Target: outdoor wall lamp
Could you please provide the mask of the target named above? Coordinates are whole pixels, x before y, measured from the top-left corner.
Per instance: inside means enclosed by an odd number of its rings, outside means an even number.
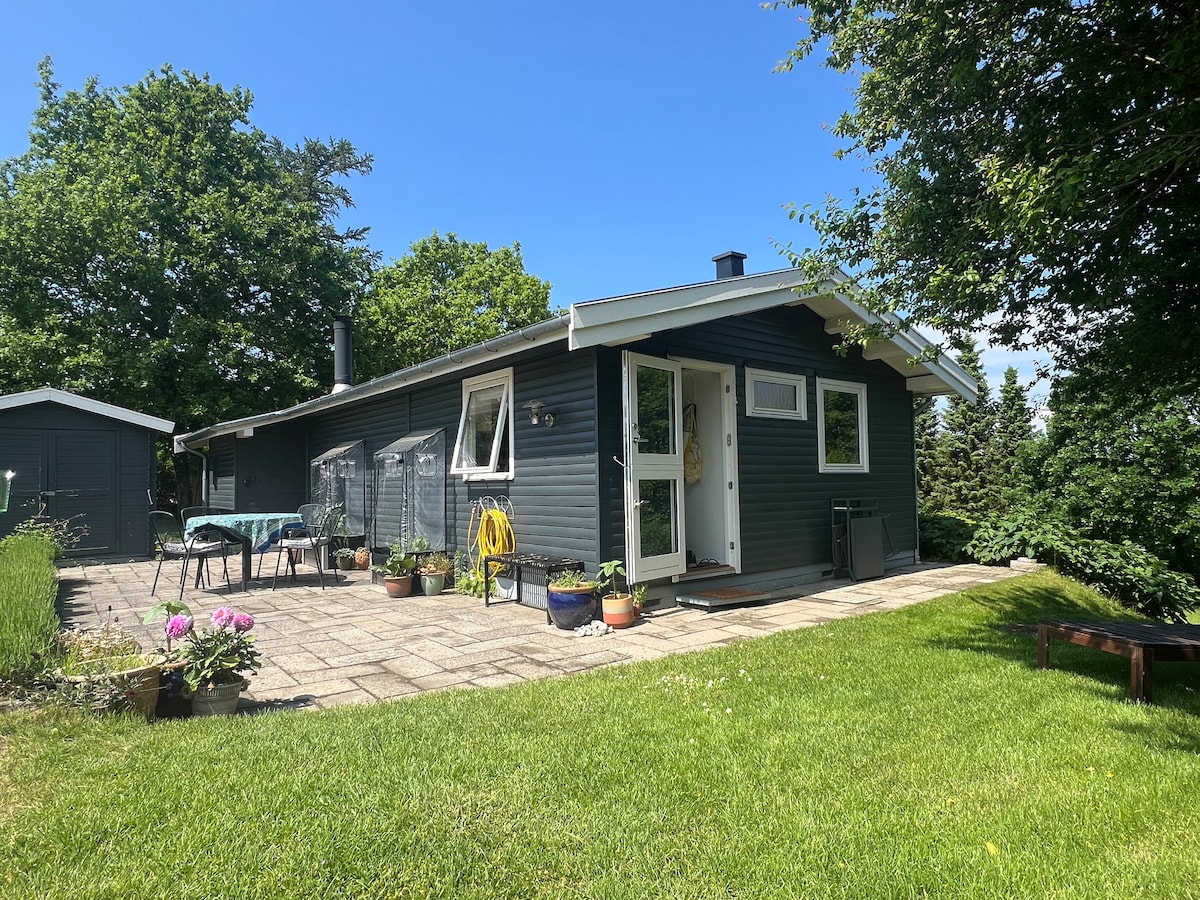
[[[555,418],[552,413],[545,411],[545,404],[540,401],[535,400],[525,404],[525,408],[528,412],[531,425],[536,426],[543,424],[547,427],[553,427]]]

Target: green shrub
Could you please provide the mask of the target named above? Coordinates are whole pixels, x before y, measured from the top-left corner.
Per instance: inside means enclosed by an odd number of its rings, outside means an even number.
[[[26,532],[12,535],[0,542],[0,681],[19,681],[39,672],[45,665],[59,625],[55,604],[58,584],[57,573],[53,561],[58,551],[55,541],[43,534]]]
[[[985,564],[1003,563],[1021,556],[1036,557],[1057,567],[1060,571],[1089,585],[1123,604],[1148,616],[1165,621],[1186,622],[1188,611],[1200,609],[1200,588],[1190,576],[1171,570],[1163,560],[1131,542],[1118,543],[1082,537],[1064,523],[1032,511],[1014,511],[1002,519],[994,519],[981,524],[966,549],[972,557]]]
[[[959,562],[968,558],[965,548],[975,534],[977,523],[972,520],[951,514],[928,514],[922,513],[919,517],[919,546],[921,559]]]

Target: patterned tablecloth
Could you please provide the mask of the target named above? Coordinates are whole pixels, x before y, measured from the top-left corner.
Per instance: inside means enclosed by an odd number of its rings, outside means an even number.
[[[257,553],[265,552],[273,542],[277,541],[285,529],[305,527],[295,512],[264,512],[262,513],[236,513],[230,514],[193,516],[186,524],[186,536],[189,537],[204,525],[214,525],[235,533],[249,540],[252,550]]]

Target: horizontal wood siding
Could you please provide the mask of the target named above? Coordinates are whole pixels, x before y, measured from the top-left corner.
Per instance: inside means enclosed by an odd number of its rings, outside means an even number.
[[[158,431],[49,401],[0,412],[0,429],[41,434],[37,483],[28,485],[32,490],[20,494],[20,503],[29,503],[18,510],[16,503],[5,518],[6,527],[19,514],[22,520],[37,512],[37,491],[50,489],[50,478],[67,491],[60,502],[66,514],[85,509],[93,533],[82,540],[73,555],[97,554],[126,557],[145,557],[150,551],[149,512],[157,495],[157,461],[153,452]],[[42,460],[41,455],[54,446],[57,460]],[[17,464],[29,475],[31,459]],[[0,458],[0,468],[17,466]],[[81,497],[69,498],[65,495],[82,491]],[[70,470],[61,470],[64,463],[70,464]]]
[[[308,501],[307,483],[308,465],[306,430],[301,423],[287,422],[256,428],[252,438],[237,438],[234,443],[237,459],[237,492],[238,512],[274,512],[295,510]]]
[[[894,551],[912,551],[916,545],[912,404],[902,376],[882,362],[864,360],[859,349],[839,357],[834,349],[838,339],[825,333],[823,319],[805,307],[785,307],[660,334],[629,348],[650,355],[687,357],[737,365],[739,473],[743,572],[752,573],[816,565],[832,567],[831,499],[860,498],[878,501]],[[867,384],[867,396],[870,472],[866,474],[824,474],[817,471],[817,376]],[[802,375],[807,378],[807,420],[788,420],[746,416],[745,366]]]
[[[208,473],[208,505],[226,509],[241,511],[237,505],[237,439],[232,435],[223,435],[213,438],[209,446]],[[252,477],[258,473],[254,470],[249,468],[243,477]]]

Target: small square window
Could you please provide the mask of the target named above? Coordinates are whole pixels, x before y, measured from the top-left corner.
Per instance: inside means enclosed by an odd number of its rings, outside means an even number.
[[[452,473],[472,477],[492,476],[513,477],[512,445],[513,418],[512,413],[512,368],[500,372],[464,380],[462,384],[462,409],[451,469]]]
[[[866,385],[829,379],[817,378],[818,419],[818,467],[820,472],[867,473],[869,469],[866,394]]]
[[[746,387],[748,415],[760,417],[807,419],[807,403],[806,380],[804,376],[754,369],[746,367]]]

